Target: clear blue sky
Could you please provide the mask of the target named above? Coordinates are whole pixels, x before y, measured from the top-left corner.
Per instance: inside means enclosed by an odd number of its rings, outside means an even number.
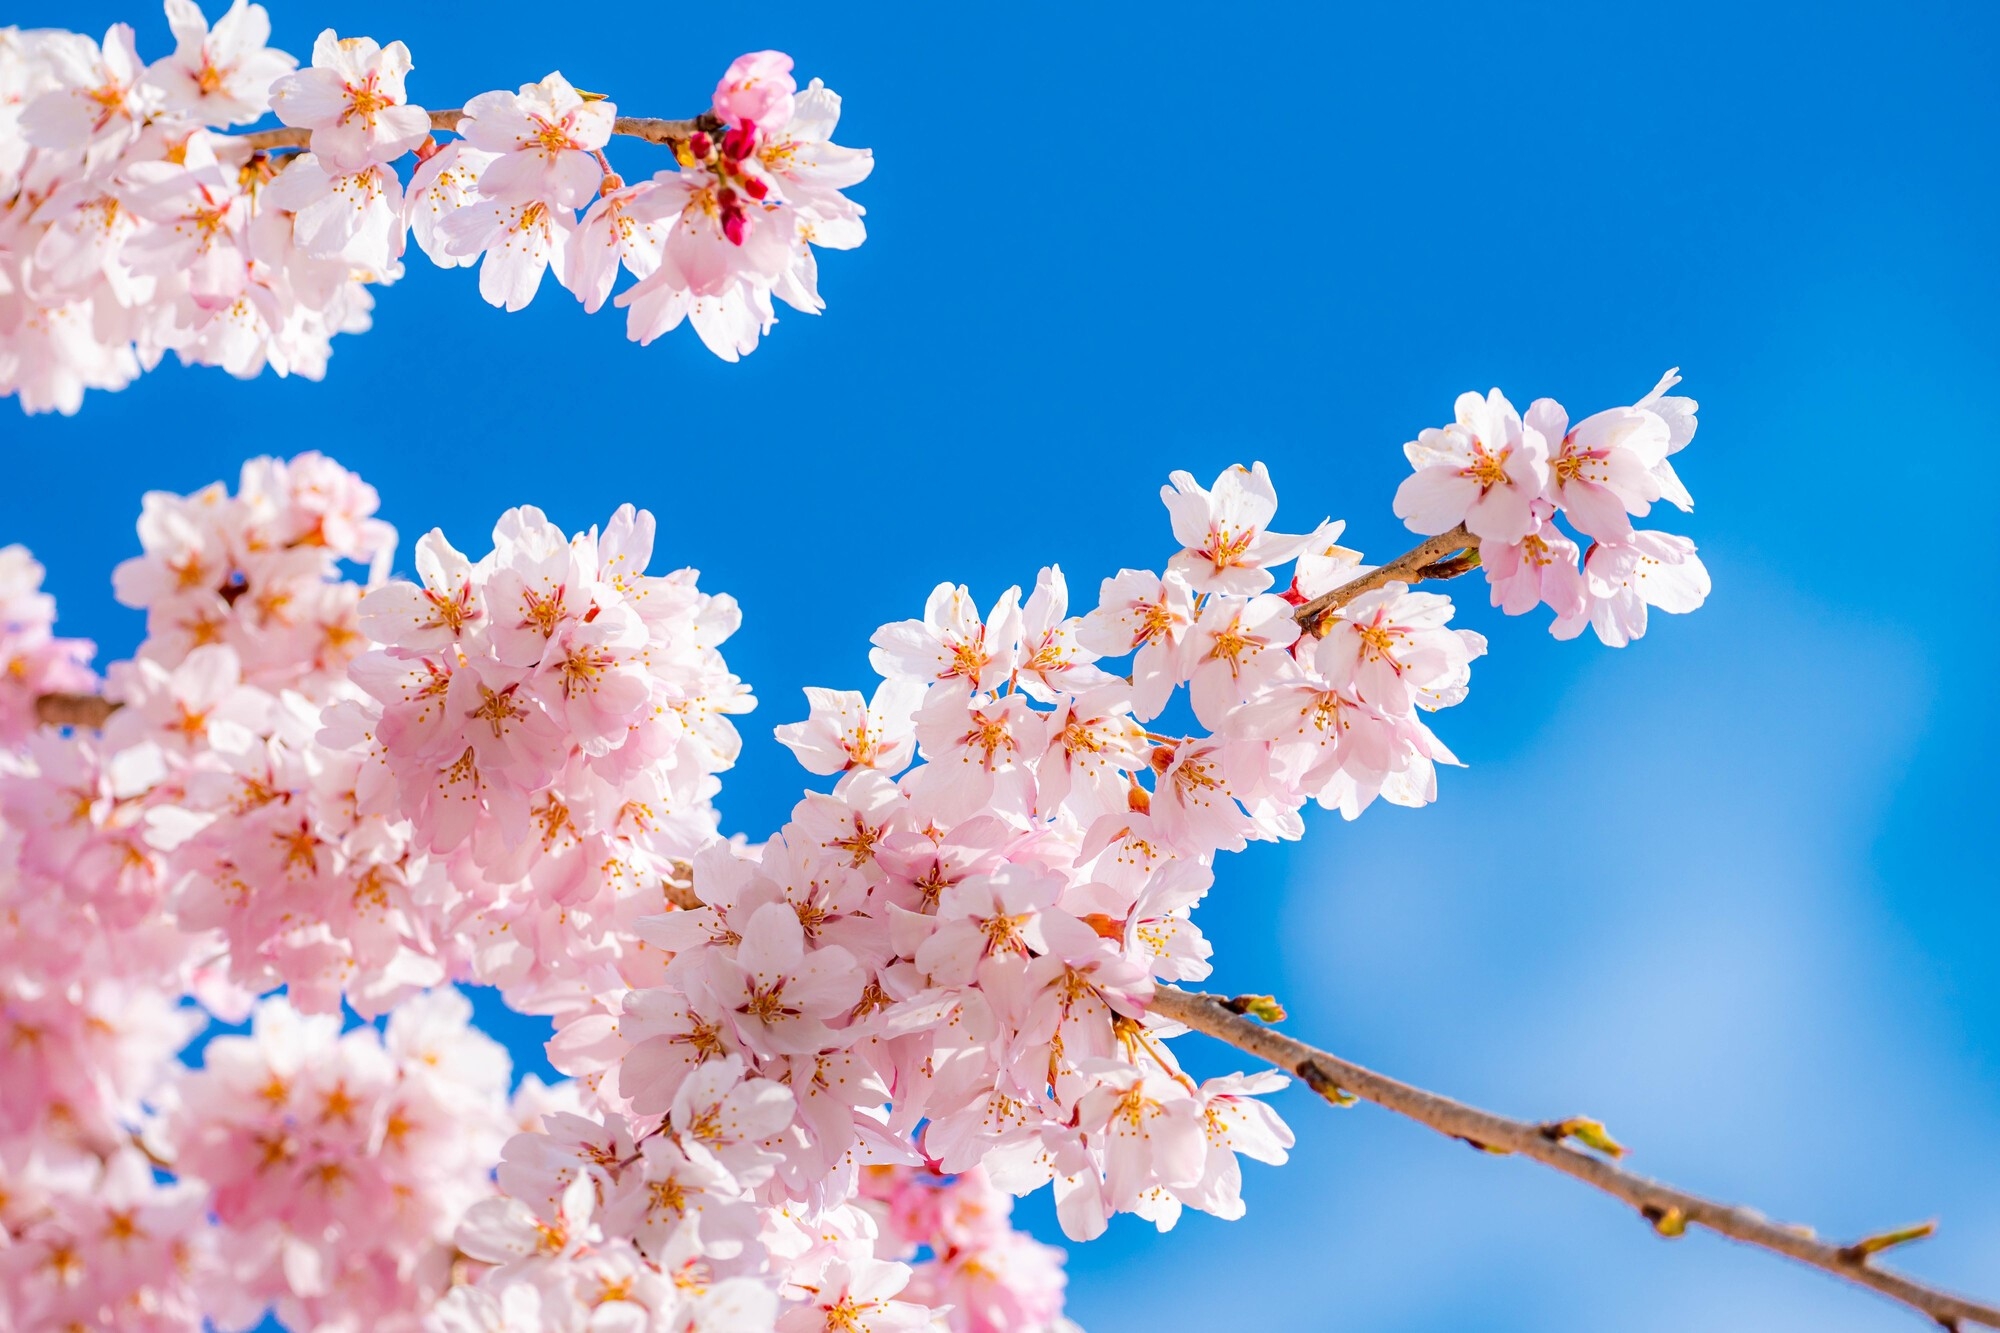
[[[65,420],[5,416],[0,540],[26,540],[46,561],[69,628],[128,651],[140,626],[108,596],[144,488],[192,489],[258,452],[322,448],[370,477],[408,543],[434,523],[474,549],[504,506],[533,501],[576,528],[630,498],[662,515],[662,560],[696,565],[747,612],[728,657],[765,700],[723,796],[725,827],[762,836],[795,800],[802,779],[768,731],[803,714],[800,685],[864,686],[866,636],[948,577],[989,596],[1056,560],[1077,585],[1165,558],[1164,474],[1265,459],[1295,520],[1345,515],[1351,540],[1382,556],[1406,543],[1389,510],[1404,442],[1468,388],[1560,397],[1576,411],[1631,401],[1675,363],[1702,404],[1702,432],[1682,463],[1715,596],[1622,654],[1468,606],[1495,646],[1442,732],[1468,763],[1432,810],[1314,818],[1306,842],[1228,861],[1201,920],[1218,945],[1218,986],[1280,993],[1298,1031],[1389,1071],[1518,1115],[1597,1114],[1634,1149],[1637,1168],[1847,1235],[1938,1216],[1945,1230],[1902,1261],[1932,1278],[2000,1292],[2000,912],[1993,861],[1994,431],[1999,12],[1989,5],[1404,6],[1080,4],[583,8],[276,1],[278,42],[301,54],[322,25],[411,44],[414,98],[437,107],[557,69],[636,114],[689,115],[735,53],[779,45],[848,98],[842,141],[875,148],[867,247],[823,262],[824,318],[791,315],[743,365],[719,364],[685,331],[645,351],[553,289],[515,317],[482,306],[471,274],[413,267],[319,385],[165,369]],[[1696,1235],[1669,1245],[1615,1205],[1526,1165],[1477,1155],[1368,1107],[1336,1112],[1297,1090],[1281,1098],[1302,1142],[1288,1169],[1251,1168],[1245,1222],[1192,1217],[1166,1238],[1132,1217],[1072,1256],[1072,1312],[1094,1333],[1252,1328],[1521,1333],[1915,1329],[1907,1315],[1818,1275]],[[103,4],[16,0],[10,20],[93,29],[131,17],[149,54],[166,49],[161,17]]]

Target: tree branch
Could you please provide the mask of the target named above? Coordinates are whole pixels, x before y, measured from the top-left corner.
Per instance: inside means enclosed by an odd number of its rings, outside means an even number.
[[[1478,566],[1478,540],[1461,524],[1447,532],[1429,538],[1405,554],[1297,607],[1295,619],[1309,634],[1322,634],[1329,614],[1364,594],[1394,581],[1409,583],[1456,577]],[[1461,550],[1464,554],[1447,560]]]
[[[688,140],[694,132],[718,133],[724,124],[711,113],[705,112],[695,118],[676,120],[642,117],[617,117],[614,123],[613,133],[642,139],[659,145]],[[286,126],[278,128],[251,132],[236,137],[237,141],[253,149],[302,148],[309,146],[310,129]],[[464,115],[462,108],[429,112],[432,130],[455,131]]]
[[[1955,1331],[1968,1324],[2000,1329],[2000,1307],[1978,1303],[1872,1265],[1875,1253],[1930,1234],[1930,1225],[1890,1232],[1845,1245],[1818,1239],[1809,1228],[1776,1223],[1747,1208],[1718,1203],[1632,1173],[1601,1156],[1576,1148],[1571,1140],[1587,1143],[1615,1157],[1623,1153],[1596,1122],[1580,1119],[1535,1124],[1502,1117],[1401,1082],[1272,1031],[1246,1014],[1281,1014],[1269,997],[1245,996],[1234,1000],[1162,986],[1156,990],[1150,1012],[1217,1038],[1290,1072],[1337,1105],[1363,1098],[1489,1153],[1524,1155],[1597,1188],[1638,1210],[1663,1236],[1678,1236],[1690,1224],[1705,1227],[1733,1240],[1775,1252],[1887,1296]]]

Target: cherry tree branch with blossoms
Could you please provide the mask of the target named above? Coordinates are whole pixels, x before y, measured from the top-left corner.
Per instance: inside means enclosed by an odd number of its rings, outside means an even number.
[[[513,91],[484,92],[456,110],[427,111],[407,99],[412,55],[402,43],[320,33],[308,67],[267,44],[271,26],[263,7],[238,0],[212,27],[192,0],[165,0],[177,49],[150,63],[140,60],[131,27],[115,24],[100,42],[65,31],[0,29],[0,394],[16,395],[24,411],[76,412],[87,389],[120,389],[172,352],[187,364],[217,365],[234,375],[324,375],[334,335],[368,328],[374,288],[399,280],[409,239],[439,267],[479,266],[480,297],[510,312],[527,306],[550,275],[593,313],[609,301],[627,312],[627,336],[646,344],[687,321],[714,354],[732,361],[752,350],[776,321],[774,299],[805,313],[821,312],[815,248],[852,249],[864,240],[863,209],[841,192],[868,177],[872,155],[831,143],[841,100],[817,80],[800,90],[787,55],[767,50],[738,58],[718,82],[708,110],[684,121],[622,116],[609,98],[577,91],[558,72]],[[671,146],[675,166],[630,183],[614,172],[604,149],[614,134]],[[271,114],[283,127],[232,133]],[[622,271],[634,280],[612,297]]]
[[[1633,521],[1692,501],[1672,462],[1697,428],[1673,371],[1645,396],[1572,422],[1560,403],[1469,392],[1410,443],[1393,510],[1422,541],[1372,569],[1332,519],[1286,534],[1262,463],[1161,488],[1174,546],[1163,567],[1121,569],[1078,598],[1054,565],[987,604],[950,581],[871,637],[872,690],[807,689],[806,716],[774,731],[817,784],[768,838],[724,837],[715,801],[755,699],[722,655],[741,613],[690,569],[652,574],[656,520],[630,504],[580,533],[525,505],[501,513],[482,552],[430,530],[397,577],[397,538],[368,483],[322,455],[251,459],[232,487],[148,493],[113,594],[146,617],[145,640],[98,677],[90,643],[59,637],[40,567],[22,547],[0,548],[0,1312],[14,1329],[247,1330],[269,1311],[291,1329],[445,1333],[1069,1333],[1061,1252],[1012,1227],[1011,1199],[1049,1188],[1065,1235],[1088,1242],[1127,1212],[1169,1230],[1187,1209],[1244,1216],[1244,1159],[1283,1164],[1295,1139],[1267,1098],[1289,1081],[1270,1069],[1194,1080],[1173,1045],[1191,1027],[1225,1038],[1337,1100],[1357,1093],[1484,1147],[1532,1155],[1640,1207],[1664,1232],[1701,1224],[1861,1281],[1951,1325],[1994,1314],[1871,1265],[1921,1228],[1836,1247],[1621,1171],[1595,1122],[1515,1123],[1381,1077],[1250,1023],[1276,1005],[1192,996],[1213,951],[1194,918],[1222,853],[1304,836],[1309,802],[1353,820],[1377,802],[1423,807],[1458,760],[1428,720],[1464,700],[1486,643],[1429,584],[1484,571],[1490,601],[1511,617],[1548,607],[1553,635],[1625,646],[1711,589],[1693,542]],[[478,266],[481,296],[515,311],[552,275],[593,311],[614,297],[642,343],[686,321],[725,359],[753,349],[780,302],[817,312],[816,248],[858,245],[869,154],[832,143],[840,100],[775,51],[740,57],[693,120],[636,120],[556,75],[435,113],[408,102],[406,48],[323,32],[308,67],[267,46],[267,15],[241,0],[211,26],[192,0],[166,0],[175,53],[142,63],[130,33],[0,32],[0,386],[30,410],[76,410],[87,388],[119,388],[170,353],[237,373],[322,373],[333,333],[359,330],[410,240],[441,266]],[[472,1027],[463,982],[552,1021],[559,1084],[511,1083],[506,1053]],[[677,166],[628,184],[604,154],[619,132],[668,144]],[[176,1057],[211,1019],[234,1024],[189,1068]]]

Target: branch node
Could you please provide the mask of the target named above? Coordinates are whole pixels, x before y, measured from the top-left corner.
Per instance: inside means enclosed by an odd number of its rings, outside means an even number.
[[[1687,1218],[1682,1209],[1676,1206],[1662,1208],[1658,1205],[1648,1204],[1641,1208],[1641,1213],[1652,1225],[1659,1235],[1670,1238],[1681,1236],[1686,1232]]]
[[[1299,1062],[1293,1072],[1312,1089],[1334,1105],[1344,1107],[1354,1105],[1358,1099],[1339,1085],[1334,1079],[1310,1060]]]
[[[1628,1150],[1610,1136],[1602,1122],[1585,1117],[1572,1117],[1561,1121],[1549,1122],[1539,1125],[1539,1132],[1550,1141],[1559,1143],[1569,1139],[1574,1139],[1585,1146],[1614,1158],[1622,1158]]]
[[[1932,1221],[1870,1236],[1840,1249],[1837,1256],[1844,1262],[1857,1265],[1866,1265],[1874,1255],[1894,1247],[1927,1238],[1937,1231],[1937,1223]]]
[[[1274,996],[1268,995],[1245,994],[1218,1001],[1224,1008],[1235,1014],[1255,1017],[1266,1023],[1277,1023],[1286,1020],[1287,1012]]]
[[[1480,567],[1481,559],[1479,549],[1475,546],[1451,557],[1422,566],[1415,571],[1415,581],[1445,580],[1457,577]]]
[[[1512,1150],[1504,1147],[1498,1147],[1469,1136],[1459,1135],[1459,1139],[1475,1150],[1485,1154],[1501,1156],[1511,1155]]]

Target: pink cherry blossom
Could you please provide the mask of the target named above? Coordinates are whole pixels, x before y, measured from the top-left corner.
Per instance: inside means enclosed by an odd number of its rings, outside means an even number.
[[[458,130],[472,148],[495,155],[477,178],[480,193],[501,202],[573,209],[587,204],[595,195],[604,171],[592,154],[608,142],[617,110],[609,101],[587,101],[557,72],[539,82],[522,85],[518,93],[486,92],[468,101]]]
[[[1256,593],[1270,587],[1274,579],[1268,567],[1292,561],[1305,547],[1308,537],[1281,536],[1266,529],[1276,512],[1277,496],[1263,463],[1246,469],[1237,464],[1221,473],[1211,489],[1203,489],[1188,472],[1175,472],[1160,493],[1171,514],[1174,535],[1184,549],[1174,556],[1168,567],[1198,592]]]
[[[370,37],[342,38],[328,28],[314,42],[311,67],[278,79],[270,90],[271,108],[285,124],[312,130],[311,150],[335,173],[357,172],[373,164],[389,162],[418,145],[430,132],[429,118],[422,108],[406,104],[405,79],[412,66],[409,49],[399,40],[383,47]]]
[[[1503,543],[1517,542],[1536,527],[1532,506],[1548,484],[1550,442],[1532,420],[1526,424],[1497,387],[1484,397],[1474,393],[1461,394],[1455,405],[1456,421],[1450,426],[1425,430],[1404,449],[1415,472],[1398,488],[1393,509],[1413,531],[1430,534],[1446,532],[1461,522],[1478,538]]]
[[[171,110],[191,113],[208,125],[222,126],[252,123],[268,111],[271,83],[295,70],[297,61],[286,53],[267,47],[271,23],[262,5],[231,0],[230,8],[211,28],[195,0],[166,0],[167,18],[177,44],[175,53],[149,65],[144,80],[160,91],[164,105]]]

